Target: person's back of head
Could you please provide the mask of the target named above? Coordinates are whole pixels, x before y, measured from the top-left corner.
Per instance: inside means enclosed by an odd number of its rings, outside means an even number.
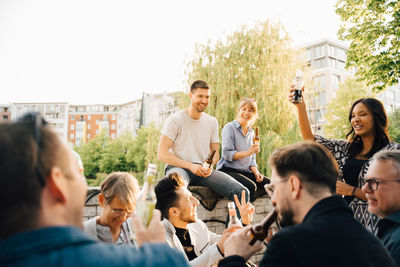
[[[184,187],[185,185],[183,178],[179,174],[175,173],[171,173],[160,180],[155,187],[155,191],[157,199],[156,208],[160,210],[163,217],[169,220],[169,208],[176,206],[178,199],[179,201],[179,196],[177,192],[180,188]]]
[[[44,120],[36,114],[29,114],[21,120],[17,122],[5,122],[0,124],[0,188],[4,189],[0,197],[1,204],[0,211],[2,218],[0,221],[0,239],[3,239],[14,234],[37,227],[39,215],[39,211],[41,207],[41,194],[51,169],[54,165],[60,165],[60,141],[56,133],[51,130],[46,124]]]
[[[289,145],[274,151],[270,158],[270,164],[281,177],[286,177],[291,174],[296,174],[304,185],[308,193],[314,197],[318,197],[321,191],[329,190],[333,195],[336,191],[336,183],[338,176],[338,166],[331,153],[323,146],[315,142],[310,141],[306,141],[300,143]]]

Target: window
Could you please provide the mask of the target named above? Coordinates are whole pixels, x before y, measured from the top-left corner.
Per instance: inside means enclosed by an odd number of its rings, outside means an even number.
[[[84,116],[82,114],[80,117],[80,121],[84,121]]]
[[[74,134],[70,134],[70,138],[71,140],[74,139]]]
[[[91,136],[90,134],[87,134],[87,135],[88,140]]]
[[[111,127],[112,130],[116,129],[115,128],[115,124],[112,124]]]
[[[326,92],[324,91],[325,92],[320,92],[319,95],[319,103],[318,101],[319,106],[325,106],[326,104]]]
[[[75,129],[75,125],[73,124],[71,124],[70,129],[73,130]]]
[[[112,139],[116,138],[115,137],[115,133],[112,133],[111,136]]]
[[[91,125],[89,123],[87,127],[90,131],[91,128]]]
[[[332,81],[333,87],[334,89],[338,89],[339,87],[340,80],[340,76],[338,75],[333,74],[332,77]]]
[[[74,115],[71,115],[71,120],[75,120],[75,119]]]
[[[115,120],[116,119],[115,115],[112,115],[112,120]]]
[[[96,129],[96,135],[100,132],[98,131],[100,130]]]
[[[88,120],[92,119],[91,118],[91,115],[88,115]]]
[[[104,115],[103,118],[104,121],[108,120],[107,119],[107,115]]]

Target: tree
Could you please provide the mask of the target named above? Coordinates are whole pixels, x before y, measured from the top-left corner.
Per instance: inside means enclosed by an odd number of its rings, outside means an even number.
[[[102,156],[99,162],[99,167],[100,171],[106,173],[110,173],[114,171],[132,171],[136,169],[136,165],[132,162],[128,162],[126,156],[128,152],[133,146],[134,139],[133,139],[132,135],[128,130],[107,144],[104,148],[103,146]]]
[[[84,167],[84,173],[87,178],[95,178],[97,173],[100,171],[100,162],[103,153],[103,149],[107,144],[110,140],[106,133],[103,129],[97,136],[92,139],[87,143],[80,146],[75,146],[75,150],[81,157]]]
[[[400,143],[400,108],[397,108],[395,111],[389,114],[389,123],[388,128],[391,139],[395,142],[396,142]]]
[[[356,67],[358,76],[369,85],[374,86],[375,89],[381,90],[387,87],[398,83],[400,75],[400,40],[399,36],[400,22],[400,1],[394,0],[369,0],[365,1],[339,0],[336,6],[336,13],[340,16],[343,23],[339,31],[339,36],[344,40],[352,41],[347,54],[347,65]]]
[[[187,69],[187,79],[189,84],[195,80],[200,79],[207,81],[211,88],[211,99],[207,112],[217,118],[221,129],[228,122],[235,118],[238,104],[242,97],[254,97],[257,101],[259,112],[259,117],[257,124],[261,131],[261,152],[258,157],[260,170],[266,173],[266,163],[270,153],[277,147],[299,140],[298,130],[293,136],[293,132],[296,127],[293,107],[288,100],[288,88],[293,79],[296,70],[302,67],[305,52],[294,49],[286,32],[281,24],[271,24],[267,21],[259,24],[252,28],[242,27],[224,40],[218,40],[214,45],[210,42],[206,45],[196,45],[195,58],[188,62]]]
[[[325,134],[327,138],[344,139],[349,131],[351,127],[348,120],[349,110],[354,102],[359,98],[368,97],[374,97],[374,93],[373,93],[371,88],[367,87],[364,83],[359,81],[355,78],[348,78],[343,82],[339,84],[339,89],[336,93],[336,97],[333,98],[327,107],[327,112],[325,116],[327,123],[324,127]]]

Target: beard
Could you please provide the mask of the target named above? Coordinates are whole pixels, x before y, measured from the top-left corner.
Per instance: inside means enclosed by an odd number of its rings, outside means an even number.
[[[294,214],[292,209],[287,209],[285,210],[281,210],[280,213],[279,223],[281,227],[285,227],[294,225],[294,221],[293,220]]]

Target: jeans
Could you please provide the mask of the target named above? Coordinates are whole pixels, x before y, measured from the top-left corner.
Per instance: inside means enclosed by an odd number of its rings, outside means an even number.
[[[206,178],[193,174],[190,170],[172,166],[167,166],[166,171],[166,175],[173,173],[177,173],[181,175],[188,185],[200,186],[204,186],[209,188],[221,195],[228,198],[233,202],[235,193],[241,201],[241,194],[244,189],[247,202],[249,199],[249,190],[240,183],[234,179],[230,176],[222,172],[216,170],[212,170],[212,173]]]
[[[257,182],[254,174],[250,172],[246,172],[230,168],[223,167],[220,171],[225,173],[229,175],[236,180],[242,184],[249,190],[250,194],[250,200],[252,203],[255,199],[255,193],[257,189],[265,190],[264,189],[264,185],[270,183],[269,179],[264,176],[263,181],[259,182]]]

